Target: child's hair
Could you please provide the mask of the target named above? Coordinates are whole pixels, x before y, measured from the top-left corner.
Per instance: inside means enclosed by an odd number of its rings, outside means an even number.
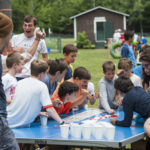
[[[14,63],[18,64],[23,60],[24,62],[24,57],[17,53],[13,53],[11,54],[10,54],[7,56],[6,63],[7,68],[12,68],[12,67]]]
[[[73,76],[74,80],[77,76],[78,77],[80,81],[82,79],[90,80],[91,78],[91,74],[90,73],[86,68],[82,67],[77,67],[74,71]]]
[[[115,81],[114,88],[115,86],[116,90],[119,90],[123,93],[127,93],[130,89],[134,87],[133,83],[132,82],[129,77],[127,77],[123,75],[119,76]]]
[[[145,61],[149,63],[150,63],[150,46],[144,46],[146,47],[142,48],[142,52],[140,54],[140,61]],[[145,71],[144,67],[142,67],[142,73],[143,79],[142,77],[143,81],[143,87],[144,85],[145,84],[149,84],[147,82],[147,78],[148,80],[149,76]],[[140,51],[141,51],[141,50],[140,49]],[[148,85],[148,86],[149,86],[150,85]]]
[[[49,72],[49,74],[54,75],[56,75],[54,74],[58,71],[60,71],[61,74],[65,69],[69,68],[68,67],[67,64],[61,59],[57,59],[55,60],[48,60]]]
[[[145,61],[150,62],[150,46],[147,46],[143,48],[141,53],[140,56],[140,61]]]
[[[127,41],[130,39],[128,38],[132,38],[134,35],[134,31],[128,31],[130,30],[124,32],[124,34],[125,41]]]
[[[36,59],[38,60],[33,60],[31,64],[31,75],[36,76],[37,76],[41,73],[45,73],[47,71],[48,67],[48,66],[47,62],[46,62],[42,60]]]
[[[71,82],[67,81],[64,81],[60,86],[58,90],[58,95],[60,98],[64,98],[66,95],[67,94],[71,95],[73,92],[77,92],[79,89],[79,87],[75,84]]]
[[[132,67],[133,66],[131,60],[127,58],[121,58],[118,63],[118,69],[121,69],[130,70]]]
[[[108,71],[115,71],[115,64],[111,61],[108,61],[104,62],[103,66],[102,64],[103,72],[106,73]]]
[[[37,24],[37,20],[34,16],[30,15],[28,15],[24,17],[24,22],[27,22],[28,23],[33,20],[34,24],[35,27]]]
[[[76,52],[76,54],[78,50],[77,47],[71,44],[67,44],[69,45],[64,46],[63,50],[63,54],[66,53],[64,54],[68,55],[72,52]]]

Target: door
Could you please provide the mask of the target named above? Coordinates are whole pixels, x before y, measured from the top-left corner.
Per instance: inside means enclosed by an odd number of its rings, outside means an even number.
[[[106,41],[108,38],[112,38],[113,36],[113,25],[111,21],[108,21],[104,23],[104,30],[105,34],[104,32],[105,38]]]
[[[104,30],[104,22],[96,22],[96,41],[104,41],[105,40],[105,36],[104,33],[105,35]]]

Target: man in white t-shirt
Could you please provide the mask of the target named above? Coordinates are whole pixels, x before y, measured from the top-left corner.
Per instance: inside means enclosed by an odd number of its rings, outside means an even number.
[[[59,116],[53,107],[52,103],[50,99],[48,89],[46,85],[41,81],[40,80],[44,77],[46,72],[48,68],[48,64],[45,62],[41,60],[34,60],[31,64],[31,77],[24,79],[18,82],[18,83],[15,90],[14,98],[11,104],[7,106],[7,110],[8,116],[7,116],[9,127],[13,128],[20,127],[26,127],[30,125],[40,113],[41,109],[46,109],[48,116],[50,116],[54,119],[61,124],[63,123],[62,119]]]
[[[30,65],[33,60],[38,59],[39,54],[42,54],[43,58],[43,60],[47,61],[48,59],[46,44],[44,40],[43,39],[39,39],[35,37],[34,32],[34,31],[36,28],[37,21],[36,18],[30,15],[28,17],[27,15],[24,19],[23,27],[24,33],[18,35],[14,35],[12,38],[12,46],[14,49],[23,48],[25,53],[29,49],[32,45],[32,44],[34,41],[36,39],[40,41],[38,46],[36,50],[36,52],[33,57],[29,62],[25,64],[21,74],[17,74],[16,77],[21,78],[19,79],[24,78],[31,76],[30,75]]]

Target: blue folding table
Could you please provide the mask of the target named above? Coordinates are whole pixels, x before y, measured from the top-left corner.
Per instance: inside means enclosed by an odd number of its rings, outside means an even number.
[[[60,130],[59,126],[57,122],[53,120],[49,120],[48,123],[48,127],[46,128],[41,127],[40,122],[36,122],[32,124],[30,128],[19,128],[13,129],[13,131],[18,142],[19,143],[41,144],[56,145],[62,145],[88,147],[107,147],[118,148],[122,149],[128,144],[130,144],[144,138],[144,132],[143,125],[141,124],[137,124],[133,121],[134,126],[133,124],[131,127],[122,127],[116,126],[114,139],[113,140],[109,140],[104,137],[102,139],[98,140],[91,136],[92,137],[88,140],[86,140],[81,137],[80,139],[76,139],[71,136],[70,136],[66,139],[61,137]],[[118,113],[118,118],[122,120],[124,116],[123,112],[121,111],[119,112]],[[103,119],[108,122],[110,121],[110,118],[106,118],[106,119],[107,120]],[[90,116],[90,117],[84,119],[88,119],[94,116]],[[101,116],[103,113],[98,114]],[[77,112],[79,113],[83,112],[81,111]],[[68,114],[71,115],[71,114],[72,113]]]

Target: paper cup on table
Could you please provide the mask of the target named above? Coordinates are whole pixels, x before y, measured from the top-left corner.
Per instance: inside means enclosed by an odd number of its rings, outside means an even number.
[[[69,129],[70,125],[68,124],[63,124],[65,125],[60,125],[60,127],[61,137],[66,138],[68,138],[69,134]]]
[[[104,133],[105,130],[104,130],[103,126],[99,125],[95,125],[93,128],[93,129],[92,133],[96,140],[97,139],[101,139],[103,137]]]
[[[42,127],[46,127],[47,126],[47,122],[48,118],[47,116],[41,115],[40,118],[41,123]]]
[[[73,136],[75,138],[81,138],[81,136],[82,126],[77,124],[73,124],[71,127],[71,136]]]
[[[74,129],[73,126],[75,125],[79,125],[76,123],[71,123],[70,126],[70,133],[72,137],[74,132],[73,129]]]
[[[92,130],[92,126],[90,125],[83,125],[82,128],[82,137],[85,139],[90,139]]]
[[[109,140],[113,140],[115,135],[115,127],[112,125],[110,125],[106,127],[105,137]]]

